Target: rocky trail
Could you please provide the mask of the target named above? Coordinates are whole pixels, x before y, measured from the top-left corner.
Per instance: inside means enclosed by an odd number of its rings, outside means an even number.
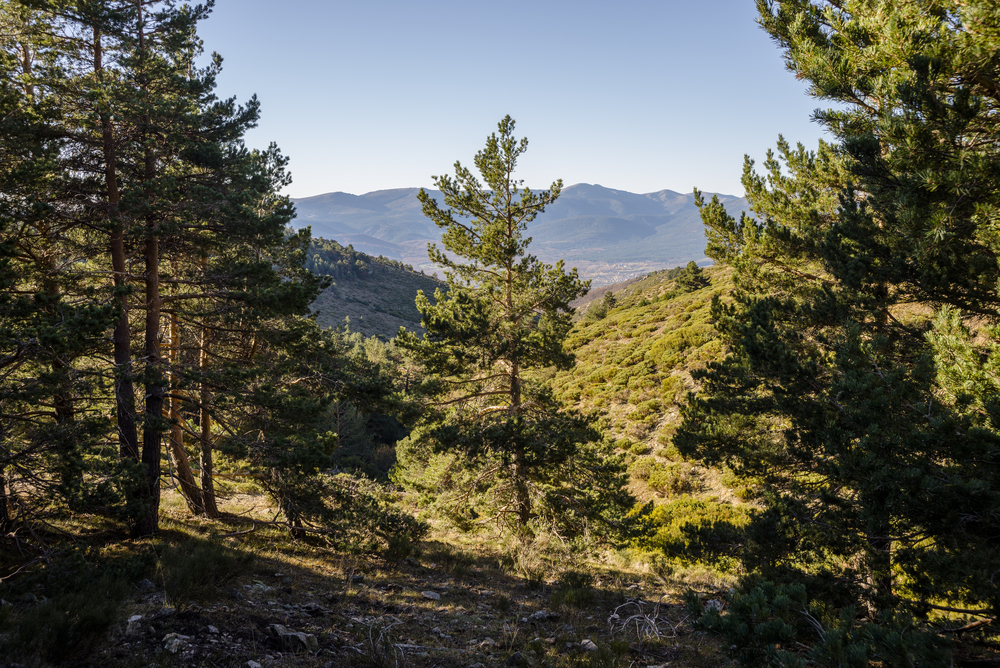
[[[693,631],[678,595],[666,593],[651,582],[615,575],[569,584],[549,583],[507,575],[495,564],[470,563],[447,551],[452,563],[436,563],[433,556],[390,564],[371,558],[335,556],[331,563],[312,557],[297,564],[259,557],[251,572],[224,584],[215,601],[196,605],[167,600],[164,592],[149,580],[142,581],[122,623],[92,666],[164,665],[263,668],[278,666],[471,666],[715,666],[729,663],[705,637]]]

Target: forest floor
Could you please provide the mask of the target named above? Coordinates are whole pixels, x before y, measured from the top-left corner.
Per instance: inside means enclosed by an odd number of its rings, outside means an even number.
[[[151,549],[160,559],[141,581],[135,574],[104,639],[70,661],[71,665],[108,668],[150,666],[260,667],[293,666],[447,667],[454,666],[599,666],[604,667],[661,666],[710,667],[731,665],[714,638],[692,629],[683,601],[684,584],[669,582],[651,573],[618,569],[596,562],[559,573],[520,574],[509,559],[485,546],[467,542],[461,547],[434,539],[419,544],[410,556],[394,561],[370,555],[337,553],[314,541],[290,541],[278,526],[264,524],[265,508],[246,508],[264,500],[243,497],[238,515],[230,503],[220,521],[190,517],[178,499],[167,492],[161,513],[163,532],[153,541],[117,548],[121,551]],[[707,599],[721,596],[710,587],[700,593]],[[29,666],[35,663],[7,663],[0,655],[0,666]],[[35,596],[21,592],[15,603]]]

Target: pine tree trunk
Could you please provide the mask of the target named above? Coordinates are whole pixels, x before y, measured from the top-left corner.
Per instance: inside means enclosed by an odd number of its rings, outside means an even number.
[[[531,516],[531,502],[528,484],[528,467],[524,450],[519,446],[514,453],[514,464],[513,479],[515,498],[515,513],[517,518],[518,530],[521,540],[526,541],[531,537],[528,526]],[[510,402],[509,415],[515,419],[521,419],[523,415],[520,370],[520,363],[515,359],[509,361],[509,380]],[[514,268],[508,265],[506,269],[506,310],[505,319],[512,319],[515,325],[519,324],[515,316],[514,291]],[[509,215],[507,221],[507,236],[512,237],[514,233],[514,225]]]
[[[142,516],[134,529],[134,538],[154,535],[158,530],[158,514],[160,486],[164,397],[162,363],[159,346],[160,312],[161,304],[159,292],[159,254],[158,239],[153,230],[148,228],[145,246],[145,279],[146,317],[144,359],[146,368],[145,399],[145,416],[143,432],[142,460],[144,479],[141,488],[141,497],[143,504]]]
[[[0,469],[0,537],[5,536],[13,531],[15,527],[13,507],[14,503],[8,486],[6,468],[5,466]]]
[[[133,538],[157,534],[161,467],[164,395],[162,367],[159,344],[161,306],[159,274],[159,245],[158,226],[154,220],[147,218],[144,248],[144,261],[145,305],[146,309],[144,358],[145,368],[145,412],[143,430],[142,462],[144,478],[140,494],[142,502],[141,516],[133,529]],[[147,133],[144,137],[144,182],[148,184],[155,176],[155,155],[150,144],[152,140]],[[144,19],[141,0],[139,4],[139,38],[140,68],[144,67],[145,53]],[[150,115],[146,113],[143,118],[146,134],[151,124]],[[140,84],[144,89],[147,83],[144,72],[140,77]],[[147,190],[146,196],[150,201],[153,197],[153,193]]]
[[[872,601],[873,613],[894,608],[896,602],[893,595],[893,582],[891,553],[892,549],[892,541],[887,538],[869,538],[870,553],[869,558],[869,570],[873,594]]]
[[[515,502],[515,510],[518,522],[519,532],[523,535],[527,536],[527,526],[531,517],[531,504],[528,486],[528,472],[524,452],[519,450],[515,453],[514,468]]]
[[[181,399],[177,395],[176,371],[172,371],[172,394],[168,402],[169,417],[174,420],[169,433],[168,450],[180,484],[181,492],[192,514],[197,515],[204,512],[202,493],[195,480],[188,455],[183,446],[184,431],[181,422]],[[171,313],[170,318],[170,360],[172,369],[178,368],[181,362],[180,328],[176,313]]]
[[[208,329],[203,327],[201,332],[200,351],[200,371],[202,378],[200,389],[200,402],[201,406],[200,419],[201,436],[200,451],[201,483],[205,513],[210,517],[217,517],[219,513],[217,506],[214,488],[213,449],[211,430],[211,415],[208,408],[212,399],[208,384],[205,379],[209,366],[208,348],[209,342]]]
[[[103,158],[105,165],[105,185],[107,192],[107,215],[113,226],[110,242],[115,298],[121,315],[113,330],[114,387],[120,455],[122,459],[139,460],[131,354],[131,341],[129,325],[129,308],[127,290],[128,274],[124,241],[124,231],[119,210],[120,195],[117,183],[116,153],[113,129],[109,112],[101,112]],[[94,27],[94,70],[99,80],[103,79],[101,34],[99,28]]]

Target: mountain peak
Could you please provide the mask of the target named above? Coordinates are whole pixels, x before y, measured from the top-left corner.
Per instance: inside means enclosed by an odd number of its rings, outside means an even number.
[[[607,284],[659,269],[706,260],[703,227],[692,195],[666,189],[651,193],[633,193],[596,184],[578,183],[564,188],[560,197],[530,224],[531,252],[548,263],[564,258],[569,266],[578,266],[583,277],[595,279],[595,284]],[[427,243],[440,243],[441,230],[422,214],[422,208],[416,197],[420,187],[377,190],[360,196],[339,192],[294,199],[300,224],[312,226],[314,236],[325,237],[374,255],[382,255],[431,272],[436,268],[427,259]],[[748,206],[745,199],[727,195],[719,195],[725,206],[736,215]],[[440,201],[442,192],[428,189],[429,194]]]

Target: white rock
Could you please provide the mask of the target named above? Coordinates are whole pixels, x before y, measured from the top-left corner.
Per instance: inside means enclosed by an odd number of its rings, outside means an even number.
[[[174,654],[187,647],[190,637],[175,633],[171,633],[164,637],[164,649]]]
[[[134,615],[128,618],[126,630],[126,635],[134,635],[140,631],[140,624],[143,618],[142,615]]]
[[[583,650],[592,652],[598,650],[598,646],[589,638],[583,640],[580,645]]]
[[[219,634],[219,629],[213,625],[209,625],[207,630],[210,634],[214,634],[215,635]]]
[[[705,603],[705,607],[706,611],[711,610],[721,611],[723,608],[723,604],[720,600],[716,599],[711,599]]]
[[[441,596],[439,593],[431,591],[421,591],[421,596],[426,599],[435,600],[440,600]]]
[[[245,663],[246,668],[262,668],[261,664],[255,661],[251,660],[250,660]]]

